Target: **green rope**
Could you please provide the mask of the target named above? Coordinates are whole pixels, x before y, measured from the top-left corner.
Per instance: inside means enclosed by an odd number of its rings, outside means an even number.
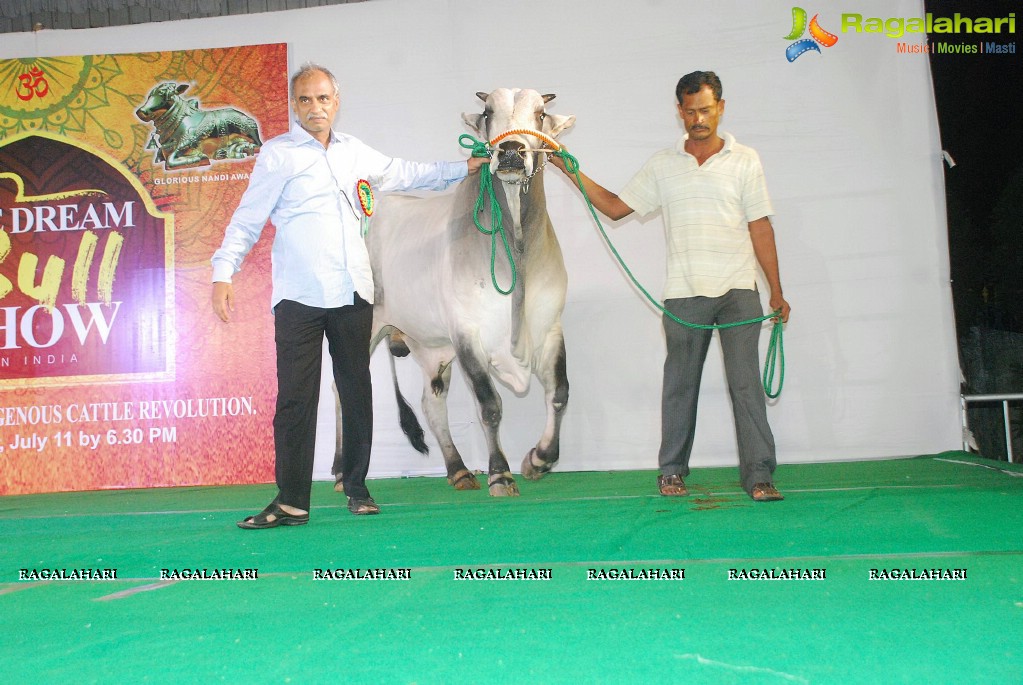
[[[772,400],[780,395],[784,381],[785,366],[783,346],[783,323],[780,317],[780,310],[752,319],[724,324],[698,324],[682,320],[664,308],[660,302],[647,291],[630,270],[610,239],[584,187],[579,171],[579,164],[576,158],[562,148],[551,153],[562,158],[567,171],[574,176],[591,214],[603,238],[621,267],[635,286],[663,315],[680,325],[694,329],[718,330],[759,323],[774,318],[774,324],[770,338],[762,376],[762,383],[765,394]],[[489,165],[480,169],[480,192],[474,210],[474,222],[479,231],[492,237],[491,265],[492,279],[495,289],[507,296],[514,289],[517,277],[515,264],[502,223],[501,211],[495,197]],[[501,236],[512,272],[512,284],[507,291],[500,289],[496,279],[496,237]],[[490,152],[487,143],[479,141],[467,133],[459,137],[460,146],[472,150],[473,157],[490,157]],[[492,230],[488,230],[480,224],[478,217],[485,197],[490,197]],[[776,389],[774,383],[776,368],[779,373]]]
[[[683,326],[695,329],[710,330],[718,330],[759,323],[771,319],[775,321],[768,347],[762,378],[762,383],[765,394],[772,400],[780,395],[784,381],[784,373],[785,367],[782,336],[783,326],[780,316],[780,310],[759,317],[737,322],[722,324],[698,324],[682,320],[663,307],[661,303],[646,290],[630,270],[611,241],[585,190],[579,171],[579,164],[575,157],[563,149],[553,153],[563,159],[567,171],[573,175],[603,238],[620,265],[632,282],[651,303],[668,318]],[[777,388],[773,389],[776,367],[780,371]]]
[[[491,270],[492,282],[496,290],[503,295],[508,295],[514,290],[517,282],[517,271],[512,252],[503,224],[503,213],[494,193],[492,175],[488,164],[480,168],[480,192],[474,207],[473,217],[476,228],[482,233],[491,237]],[[498,284],[496,272],[497,236],[500,236],[511,271],[511,284],[506,291]],[[462,134],[459,139],[459,144],[464,148],[471,149],[473,157],[491,157],[487,143],[479,141],[469,134]],[[485,198],[489,198],[491,211],[491,224],[493,228],[489,230],[480,223],[479,215],[482,210]]]

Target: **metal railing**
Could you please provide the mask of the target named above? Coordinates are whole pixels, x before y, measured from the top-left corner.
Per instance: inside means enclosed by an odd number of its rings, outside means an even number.
[[[1003,411],[1003,423],[1007,458],[1009,463],[1014,463],[1009,408],[1009,402],[1023,402],[1023,393],[1006,394],[961,395],[961,408],[963,427],[963,450],[968,452],[967,437],[969,430],[967,420],[967,405],[971,403],[996,402],[1001,402]]]

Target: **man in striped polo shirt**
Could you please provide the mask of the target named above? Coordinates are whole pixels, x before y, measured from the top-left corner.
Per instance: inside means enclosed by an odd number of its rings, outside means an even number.
[[[581,173],[582,185],[596,208],[614,221],[635,212],[643,216],[661,208],[668,248],[664,308],[681,320],[697,324],[727,324],[763,316],[756,279],[759,264],[769,288],[769,307],[787,322],[790,308],[783,296],[771,216],[773,212],[758,154],[717,128],[725,109],[721,81],[714,72],[697,71],[681,77],[676,89],[678,111],[687,133],[676,145],[653,155],[617,196]],[[756,502],[783,499],[772,481],[776,463],[774,438],[767,420],[765,395],[760,383],[758,347],[759,323],[718,330],[735,420],[742,487]],[[667,349],[662,390],[662,439],[659,454],[658,490],[665,496],[689,495],[683,478],[688,475],[695,430],[700,381],[712,331],[685,327],[664,316]],[[561,158],[554,157],[554,163],[565,171]]]

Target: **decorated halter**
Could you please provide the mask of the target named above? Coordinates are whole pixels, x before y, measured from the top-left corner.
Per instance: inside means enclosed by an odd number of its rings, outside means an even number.
[[[540,131],[531,129],[519,128],[517,129],[511,129],[500,134],[489,141],[490,148],[496,147],[500,141],[512,135],[530,135],[539,139],[544,143],[550,148],[530,148],[523,151],[536,152],[549,152],[561,150],[561,145],[548,135]]]
[[[545,153],[542,163],[535,168],[532,173],[520,181],[503,181],[511,185],[523,185],[523,191],[528,193],[529,184],[534,176],[545,168],[551,154],[561,150],[561,145],[552,137],[538,130],[522,128],[516,128],[504,132],[491,139],[487,144],[492,151],[504,139],[513,135],[529,135],[537,138],[548,147],[524,148],[518,152],[531,153]]]

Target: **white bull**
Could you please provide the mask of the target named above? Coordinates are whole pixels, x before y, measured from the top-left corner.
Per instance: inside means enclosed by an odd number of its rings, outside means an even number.
[[[490,168],[514,265],[515,288],[507,295],[497,291],[494,280],[507,291],[514,274],[499,240],[495,261],[490,238],[478,230],[472,217],[480,190],[478,175],[464,180],[452,194],[423,198],[395,196],[383,201],[367,236],[375,281],[373,347],[387,335],[392,356],[410,353],[424,372],[423,410],[443,453],[449,483],[457,489],[480,489],[475,475],[466,467],[451,437],[446,404],[453,361],[457,359],[469,383],[478,408],[489,451],[488,486],[491,495],[504,496],[520,494],[498,438],[503,404],[491,377],[496,377],[517,394],[525,393],[534,374],[545,389],[546,424],[539,440],[522,461],[521,474],[538,480],[558,462],[560,424],[568,399],[566,357],[561,320],[568,283],[562,253],[547,211],[542,170],[546,161],[540,137],[519,133],[504,136],[494,150]],[[503,88],[477,95],[486,104],[483,114],[463,114],[464,120],[484,142],[519,129],[537,131],[552,139],[574,124],[575,117],[547,114],[544,105],[555,97],[531,90]],[[418,422],[410,410],[403,414],[403,427],[418,450],[427,451]],[[492,230],[489,201],[479,214],[481,224]],[[405,423],[409,420],[420,435],[418,443]]]

